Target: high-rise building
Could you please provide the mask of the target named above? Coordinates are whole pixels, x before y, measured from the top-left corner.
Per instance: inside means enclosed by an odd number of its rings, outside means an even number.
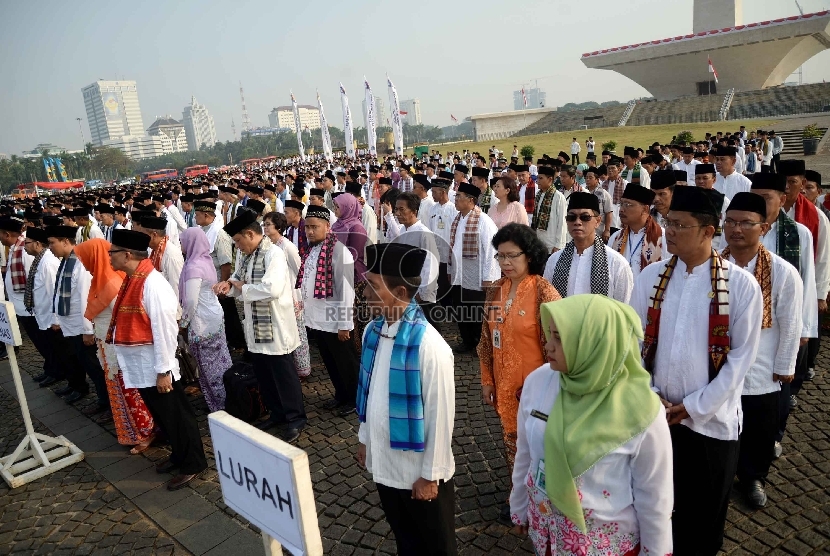
[[[418,98],[400,101],[400,108],[401,112],[406,112],[406,115],[402,114],[402,122],[403,122],[409,125],[418,125],[422,124],[420,102]]]
[[[279,128],[288,129],[294,131],[295,127],[293,108],[290,104],[273,108],[269,115],[269,123],[271,128]],[[298,105],[298,113],[302,130],[313,130],[321,128],[319,111],[318,107],[310,105]]]
[[[83,88],[82,91],[92,143],[97,146],[101,146],[106,141],[126,136],[139,136],[144,135],[144,130],[135,81],[106,81],[100,80]]]
[[[521,90],[515,91],[513,92],[514,98],[514,110],[518,110],[544,108],[546,105],[546,93],[538,88],[524,89],[524,95],[527,99],[527,105],[525,106],[524,98]]]
[[[122,136],[118,138],[104,141],[103,146],[119,149],[132,160],[140,160],[165,155],[162,144],[162,140],[161,136],[140,135],[135,136]]]
[[[376,127],[387,127],[391,126],[391,121],[389,115],[386,110],[384,99],[382,97],[374,96],[376,116]],[[366,104],[365,97],[362,103],[364,118],[364,126],[368,126],[365,119],[366,115]]]
[[[170,154],[178,152],[187,152],[188,146],[185,129],[184,125],[174,119],[169,115],[166,116],[156,118],[156,120],[147,130],[148,135],[160,138],[162,147],[163,154]]]
[[[191,104],[184,107],[182,124],[184,125],[188,149],[193,151],[198,150],[204,145],[209,148],[213,146],[216,142],[216,132],[213,118],[209,113],[206,107],[196,102],[195,97],[191,97]]]

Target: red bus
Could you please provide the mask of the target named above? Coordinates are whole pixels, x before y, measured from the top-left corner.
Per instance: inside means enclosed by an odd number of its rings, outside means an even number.
[[[147,181],[152,182],[162,181],[176,179],[178,178],[178,172],[174,169],[160,169],[155,171],[147,172],[141,174],[141,181],[143,182]]]
[[[209,172],[209,167],[206,165],[196,165],[184,168],[183,172],[183,176],[187,178],[192,178],[197,177],[203,175],[207,175]]]
[[[244,168],[249,168],[260,165],[260,159],[244,159],[246,160],[242,160],[237,164],[240,166]]]

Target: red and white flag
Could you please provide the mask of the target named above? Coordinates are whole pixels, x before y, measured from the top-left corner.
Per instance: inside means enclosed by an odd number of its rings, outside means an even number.
[[[457,118],[453,115],[451,113],[451,117],[452,121],[456,122],[456,123],[458,122]]]
[[[524,107],[526,108],[528,105],[528,103],[527,96],[526,96],[524,88],[522,86],[521,92],[523,100]]]
[[[708,71],[713,74],[715,82],[718,83],[718,75],[711,61],[711,59],[708,59]]]
[[[406,115],[409,113],[406,111],[401,111],[403,110],[399,111],[399,114],[402,115]]]

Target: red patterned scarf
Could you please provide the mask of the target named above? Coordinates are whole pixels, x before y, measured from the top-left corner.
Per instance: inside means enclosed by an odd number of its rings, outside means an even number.
[[[22,293],[26,291],[26,287],[27,277],[23,258],[25,237],[25,233],[20,235],[15,243],[10,250],[9,270],[11,276],[14,293]]]
[[[143,306],[143,291],[146,278],[154,270],[152,261],[148,258],[141,261],[133,274],[124,280],[114,306],[111,320],[106,337],[106,343],[127,346],[152,345],[153,339],[150,320]]]
[[[725,363],[730,350],[728,284],[728,272],[717,252],[713,248],[710,260],[710,274],[712,289],[710,293],[709,328],[709,382],[713,380]],[[678,257],[674,255],[669,261],[654,287],[651,306],[648,308],[646,325],[642,349],[642,356],[645,368],[653,375],[659,334],[662,301],[667,287],[677,263]]]
[[[525,209],[527,213],[532,216],[534,214],[536,203],[536,186],[534,181],[529,180],[526,186],[524,201]]]
[[[333,265],[334,249],[338,240],[334,233],[329,232],[321,243],[321,249],[317,260],[313,292],[313,297],[317,299],[323,299],[330,298],[334,293]],[[300,289],[303,283],[306,261],[315,246],[311,246],[303,259],[299,269],[297,280],[295,288]]]
[[[467,259],[474,259],[478,258],[479,252],[479,221],[481,213],[481,208],[476,205],[469,214],[464,233],[462,248],[462,258]],[[453,221],[451,227],[450,250],[455,245],[455,241],[458,225],[462,217],[460,211]]]
[[[819,220],[817,210],[814,204],[807,199],[802,193],[799,193],[794,206],[795,210],[794,214],[795,216],[794,220],[808,228],[812,235],[814,260],[817,255],[818,249]]]
[[[643,244],[640,249],[640,268],[641,270],[650,264],[662,259],[662,246],[660,245],[662,236],[662,230],[655,220],[650,215],[646,221],[644,238],[642,240]],[[629,226],[624,226],[617,236],[611,247],[618,252],[628,258],[626,254],[626,249],[629,248],[636,250],[637,246],[627,246],[630,230]]]
[[[168,237],[163,237],[160,242],[158,246],[154,249],[152,251],[151,259],[153,267],[158,271],[162,271],[161,267]]]
[[[771,274],[772,262],[770,252],[760,243],[757,255],[757,259],[754,273],[754,277],[761,287],[763,302],[763,306],[762,329],[772,328],[772,288],[771,284],[772,280]],[[720,253],[724,259],[728,259],[731,254],[729,246]]]

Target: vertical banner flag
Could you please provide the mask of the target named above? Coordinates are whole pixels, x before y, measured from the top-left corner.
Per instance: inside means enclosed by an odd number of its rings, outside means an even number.
[[[401,157],[403,156],[403,141],[402,126],[400,114],[400,109],[398,95],[395,87],[387,75],[388,86],[390,102],[392,109],[392,128],[394,140],[394,148],[396,156]]]
[[[306,160],[302,139],[302,132],[299,115],[298,108],[293,92],[291,92],[291,99],[292,103],[295,127],[295,131],[297,136],[299,155],[302,161],[305,162]]]
[[[55,163],[57,172],[56,171],[58,181],[64,182],[67,181],[67,174],[65,168],[62,163],[60,158],[53,159],[54,163]]]
[[[47,181],[51,182],[56,181],[53,171],[48,158],[43,156],[42,161],[44,165]]]
[[[525,92],[524,87],[522,87],[521,92],[523,100],[523,104],[526,109],[528,106],[528,100]]]
[[[451,120],[456,123],[458,122],[457,118],[452,114],[451,115]]]
[[[317,91],[317,98],[322,136],[322,141],[324,156],[329,163],[333,160],[331,142],[331,140],[326,118],[324,112],[323,106],[320,98],[319,91]]]
[[[711,61],[712,60],[708,58],[708,72],[713,74],[714,79],[717,84],[718,82],[718,76],[716,71]]]
[[[352,119],[347,97],[346,92],[341,82],[340,84],[341,100],[344,124],[345,146],[346,153],[349,158],[354,159],[355,157],[354,141],[352,125]]]
[[[367,139],[369,154],[373,157],[377,156],[376,116],[376,110],[374,98],[371,88],[364,76],[365,92],[365,117],[367,132]]]

